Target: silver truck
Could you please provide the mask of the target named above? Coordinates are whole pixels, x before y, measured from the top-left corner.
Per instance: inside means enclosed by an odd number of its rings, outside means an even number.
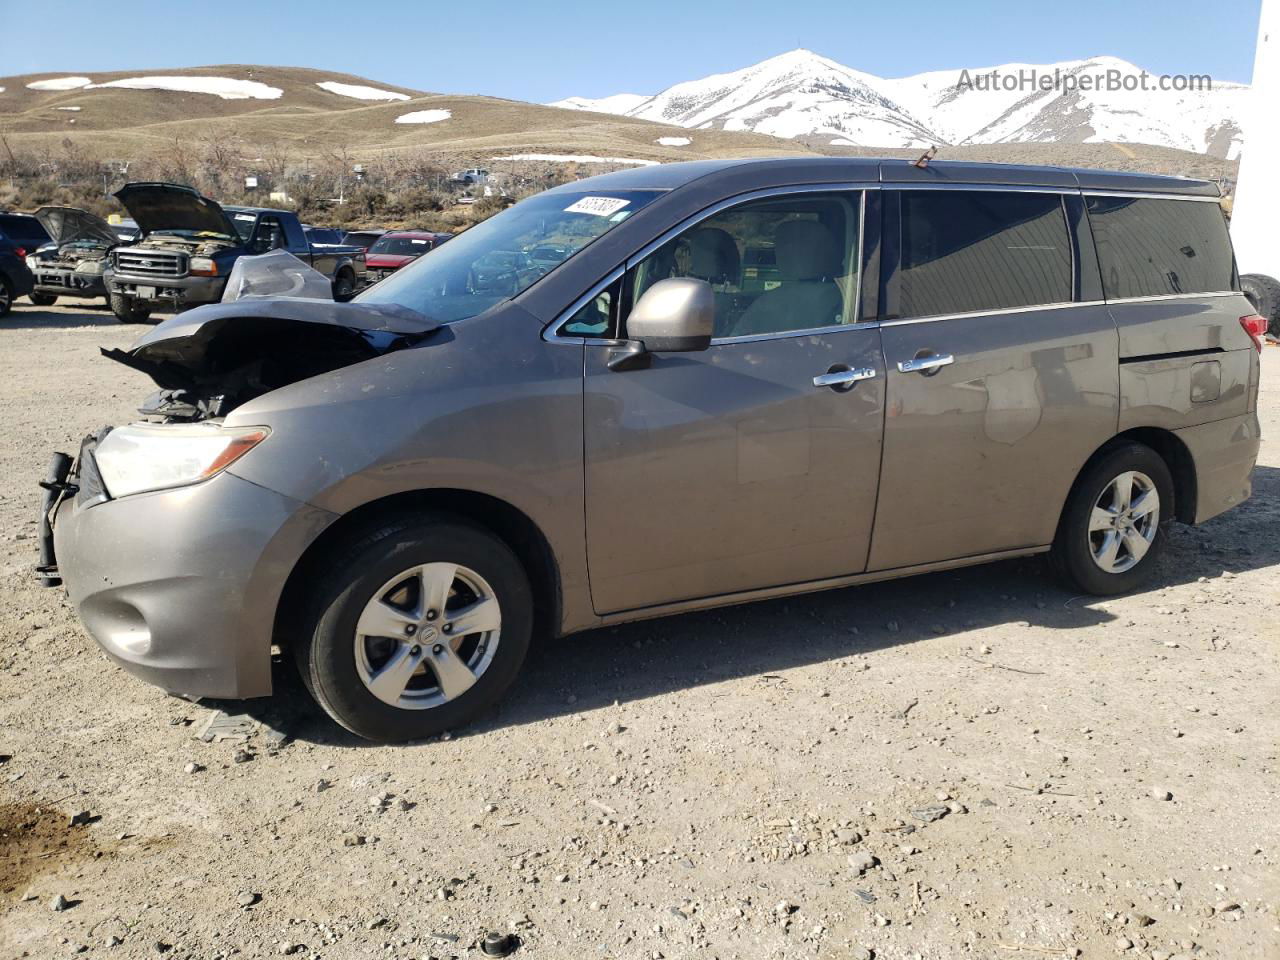
[[[286,250],[332,280],[334,300],[346,301],[363,285],[366,271],[364,250],[356,246],[311,246],[295,213],[277,209],[231,206],[225,208],[186,185],[140,181],[127,184],[115,194],[141,228],[141,235],[137,243],[113,249],[104,275],[109,302],[116,317],[123,322],[148,322],[155,308],[180,309],[220,301],[233,265],[241,256],[262,254],[279,249]]]

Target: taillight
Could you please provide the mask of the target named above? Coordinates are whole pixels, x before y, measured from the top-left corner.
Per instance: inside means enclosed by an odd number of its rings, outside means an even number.
[[[1252,339],[1257,350],[1261,352],[1263,345],[1263,337],[1268,328],[1268,322],[1266,318],[1257,314],[1250,314],[1239,319],[1241,326]]]
[[[17,257],[21,258],[25,258],[27,252],[25,248],[20,246],[15,248],[15,253]]]

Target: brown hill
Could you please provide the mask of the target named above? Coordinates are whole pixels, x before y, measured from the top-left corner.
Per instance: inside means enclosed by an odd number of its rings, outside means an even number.
[[[38,74],[0,78],[0,131],[14,149],[52,149],[69,140],[77,147],[98,156],[138,157],[177,139],[239,142],[247,149],[273,143],[305,158],[343,149],[358,158],[423,149],[479,160],[500,154],[519,152],[602,155],[661,161],[725,156],[815,152],[802,144],[755,134],[719,131],[693,131],[646,121],[568,110],[482,96],[433,94],[379,83],[354,76],[304,68],[227,65],[186,69],[79,74],[92,83],[65,90],[31,89],[30,85],[68,78],[68,74]],[[204,78],[205,82],[237,81],[258,84],[251,91],[267,98],[228,99],[212,93],[102,87],[113,82],[146,77]],[[409,99],[390,102],[366,101],[319,88],[320,82],[334,82],[402,94]],[[433,123],[396,123],[406,113],[447,109],[450,118]],[[689,145],[667,147],[655,141],[664,137],[689,138]]]
[[[65,150],[68,144],[92,156],[123,159],[147,157],[178,142],[219,142],[250,159],[269,147],[302,160],[343,153],[358,161],[427,151],[463,164],[488,164],[496,157],[525,153],[585,155],[666,162],[713,157],[809,153],[908,156],[914,151],[882,148],[845,148],[734,131],[689,129],[613,115],[567,110],[486,96],[430,93],[334,72],[306,68],[247,65],[224,65],[192,68],[79,74],[92,85],[62,90],[31,89],[30,85],[68,77],[64,72],[0,77],[0,130],[12,150],[41,151]],[[1234,163],[1163,147],[1105,144],[998,144],[944,149],[943,156],[954,159],[1095,166],[1205,177],[1234,176]],[[269,99],[227,99],[212,93],[130,89],[100,85],[142,77],[202,78],[205,83],[248,82],[280,93]],[[319,83],[333,82],[403,95],[406,99],[389,102],[361,100],[320,88]],[[396,123],[397,118],[420,111],[449,111],[449,119],[424,124]],[[658,143],[661,138],[689,139],[689,144],[675,146]],[[578,167],[584,174],[601,166],[583,164]]]

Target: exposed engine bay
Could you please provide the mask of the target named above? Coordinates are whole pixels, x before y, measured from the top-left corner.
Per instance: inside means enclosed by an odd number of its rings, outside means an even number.
[[[130,249],[165,250],[185,253],[190,256],[205,256],[210,257],[223,250],[239,247],[241,241],[220,235],[202,235],[190,236],[160,233],[153,233],[130,245]]]
[[[149,375],[160,390],[146,400],[139,412],[150,421],[168,423],[187,423],[220,418],[252,399],[292,383],[421,343],[440,327],[438,323],[398,305],[344,303],[308,298],[245,298],[234,302],[204,306],[169,319],[144,335],[128,350],[102,349],[103,355]]]
[[[109,247],[93,241],[79,241],[56,247],[47,247],[38,251],[33,256],[39,268],[56,268],[76,270],[83,264],[92,264],[97,266],[84,268],[84,272],[101,274]]]

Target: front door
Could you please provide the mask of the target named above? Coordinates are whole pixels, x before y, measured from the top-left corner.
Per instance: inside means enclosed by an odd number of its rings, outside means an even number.
[[[588,559],[593,603],[600,614],[858,573],[866,566],[879,472],[885,386],[879,331],[857,323],[861,193],[793,194],[751,201],[715,214],[667,243],[631,269],[610,294],[626,309],[653,283],[668,276],[695,276],[712,284],[717,298],[716,337],[704,352],[657,354],[645,369],[610,370],[608,343],[589,339],[585,351],[584,425]],[[570,334],[605,329],[609,303],[595,303]],[[832,374],[838,382],[828,386],[814,378]]]

